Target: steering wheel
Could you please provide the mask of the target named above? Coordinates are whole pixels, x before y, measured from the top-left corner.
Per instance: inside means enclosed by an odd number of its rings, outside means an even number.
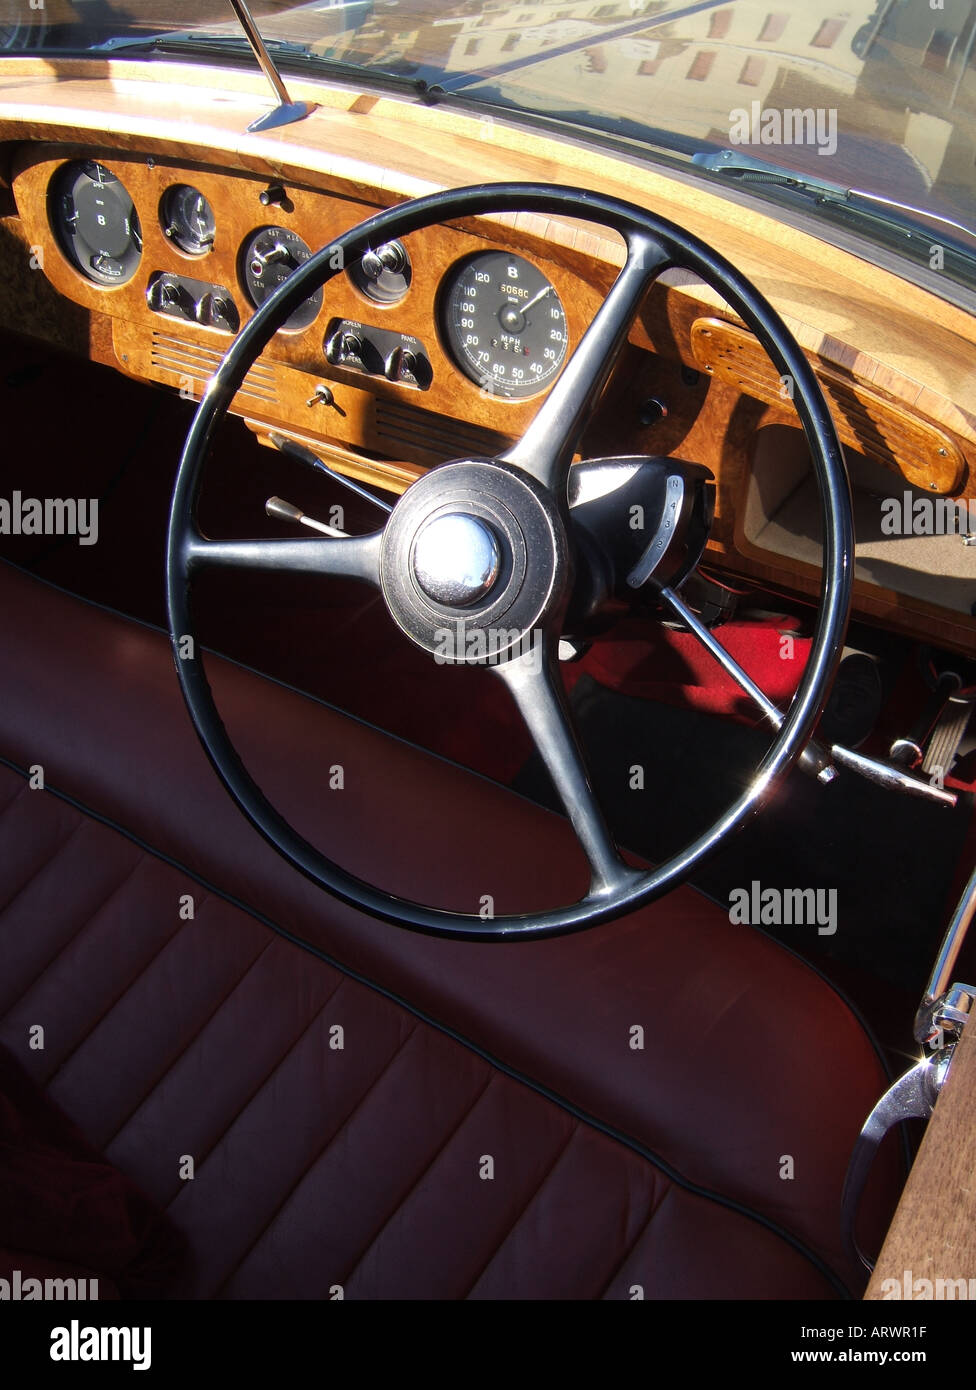
[[[230,348],[203,396],[186,439],[173,492],[167,548],[167,612],[177,671],[190,716],[214,769],[249,820],[284,857],[324,890],[378,918],[430,934],[483,940],[539,937],[578,930],[627,912],[675,888],[758,808],[803,752],[826,699],[842,650],[851,600],[853,538],[850,489],[836,432],[815,375],[798,345],[768,302],[732,265],[695,236],[651,212],[612,197],[556,186],[499,183],[439,192],[386,210],[346,233],[295,270],[252,317]],[[801,682],[785,717],[765,701],[778,730],[748,789],[706,832],[665,863],[645,869],[628,866],[615,845],[597,801],[563,694],[557,663],[558,642],[580,569],[594,568],[593,544],[581,545],[569,507],[574,451],[647,291],[662,270],[684,266],[718,290],[759,339],[780,374],[790,379],[818,481],[825,537],[821,602],[812,648]],[[479,636],[455,652],[456,659],[487,665],[508,687],[552,778],[591,867],[590,890],[576,903],[541,912],[490,919],[423,905],[390,894],[342,870],[293,829],[249,776],[218,714],[194,635],[189,593],[195,573],[216,566],[354,577],[377,587],[398,624],[416,644],[437,659],[445,629]],[[626,242],[626,261],[602,305],[520,440],[495,458],[470,457],[439,465],[409,487],[381,530],[361,537],[224,541],[206,539],[194,519],[201,476],[215,433],[247,372],[277,331],[304,300],[368,250],[435,224],[483,214],[520,211],[565,215],[613,228]],[[667,579],[656,576],[654,556],[669,550],[681,498],[665,495],[656,537],[628,575],[632,587],[649,580],[672,605],[681,605]],[[737,677],[761,703],[765,698],[740,671]],[[608,461],[638,467],[640,460]],[[706,629],[691,625],[707,643]]]

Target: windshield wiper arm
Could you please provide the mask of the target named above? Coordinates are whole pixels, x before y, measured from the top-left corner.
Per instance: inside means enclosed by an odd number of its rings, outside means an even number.
[[[810,176],[757,159],[745,153],[724,149],[715,153],[697,153],[692,158],[692,163],[711,172],[728,176],[738,182],[766,184],[791,189],[811,197],[819,203],[832,204],[867,213],[870,209],[858,209],[858,202],[868,202],[872,208],[889,212],[888,220],[914,231],[922,230],[918,223],[935,222],[961,233],[971,241],[976,241],[976,231],[952,218],[942,214],[865,190]],[[955,244],[962,253],[976,260],[976,250]]]
[[[248,42],[278,101],[278,105],[270,112],[250,124],[247,128],[248,133],[254,132],[289,124],[305,118],[316,108],[313,104],[305,102],[293,102],[245,1],[241,0],[228,0],[243,30]]]
[[[187,31],[169,31],[153,35],[111,38],[86,50],[92,53],[114,53],[122,50],[172,52],[240,51],[249,49],[256,57],[270,84],[278,102],[277,106],[247,127],[248,132],[264,130],[302,119],[315,109],[314,105],[304,102],[292,102],[268,49],[293,58],[310,56],[309,45],[279,40],[262,41],[260,53],[248,36],[218,34],[191,30]]]

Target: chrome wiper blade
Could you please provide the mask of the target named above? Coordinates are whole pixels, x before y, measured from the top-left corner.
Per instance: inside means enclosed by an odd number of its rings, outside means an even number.
[[[131,36],[114,36],[95,44],[89,45],[84,51],[91,54],[112,53],[127,49],[137,49],[150,50],[154,48],[162,41],[167,40],[178,43],[191,39],[194,34],[190,31],[164,31],[158,34]]]
[[[244,52],[252,52],[250,44],[244,36],[234,34],[228,35],[196,30],[166,31],[153,35],[114,37],[89,47],[84,51],[94,54],[116,52],[122,50],[183,50],[220,49]],[[268,49],[280,53],[302,56],[311,53],[308,45],[290,41],[269,39],[264,41]]]
[[[913,226],[915,230],[922,230],[927,223],[934,222],[949,228],[976,243],[976,230],[942,214],[866,190],[814,177],[760,160],[741,152],[725,149],[712,153],[699,152],[692,157],[692,163],[711,172],[728,176],[739,182],[765,184],[787,188],[810,196],[817,202],[837,204],[857,210],[859,202],[869,203],[877,214],[900,227]],[[957,249],[976,260],[976,245],[971,251],[964,246]]]
[[[414,94],[431,106],[444,94],[437,85],[429,84],[426,80],[387,68],[362,66],[336,59],[316,52],[307,44],[270,38],[263,41],[267,50],[293,66],[305,65],[331,77],[364,85],[382,86]],[[169,53],[188,53],[202,56],[211,53],[247,54],[254,52],[245,37],[193,30],[189,31],[170,31],[146,36],[113,38],[84,49],[87,54],[113,54],[124,50]]]

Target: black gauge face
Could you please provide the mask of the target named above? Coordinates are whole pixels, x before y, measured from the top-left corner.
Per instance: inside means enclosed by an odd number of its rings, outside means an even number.
[[[449,348],[458,365],[482,389],[502,397],[515,398],[527,397],[546,387],[557,375],[567,352],[568,335],[564,309],[552,284],[534,265],[520,257],[501,252],[487,252],[474,256],[452,273],[446,285],[442,305],[442,328]]]
[[[131,198],[121,181],[103,166],[92,161],[77,161],[64,166],[57,174],[52,190],[50,214],[59,243],[67,256],[83,275],[96,283],[104,285],[121,285],[133,277],[141,259],[142,243],[140,223]]]
[[[310,258],[311,250],[297,234],[285,228],[272,226],[261,229],[249,236],[242,249],[241,274],[249,296],[255,307],[260,307],[291,273]],[[290,330],[303,329],[315,320],[323,301],[323,292],[321,288],[296,310],[283,326]]]
[[[160,219],[165,234],[186,254],[200,255],[210,250],[215,240],[216,224],[214,212],[208,200],[199,190],[189,185],[170,186],[163,196],[160,212]]]
[[[349,270],[350,277],[357,288],[374,302],[382,304],[394,304],[404,298],[410,286],[412,269],[408,254],[400,241],[394,241],[366,251],[360,260],[352,265]]]

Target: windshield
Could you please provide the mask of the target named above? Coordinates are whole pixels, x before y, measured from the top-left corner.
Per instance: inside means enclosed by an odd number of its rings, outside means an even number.
[[[603,3],[543,0],[522,4],[508,0],[325,0],[297,5],[284,0],[256,0],[250,7],[265,38],[297,46],[271,50],[284,71],[297,63],[337,64],[414,79],[490,108],[515,109],[690,156],[729,150],[722,172],[733,177],[741,155],[948,219],[971,231],[976,223],[976,2],[969,0],[812,0],[704,0],[687,4],[632,0]],[[105,42],[193,30],[236,40],[242,32],[225,0],[155,3],[150,0],[39,0],[0,0],[0,41],[9,51],[111,49]]]

